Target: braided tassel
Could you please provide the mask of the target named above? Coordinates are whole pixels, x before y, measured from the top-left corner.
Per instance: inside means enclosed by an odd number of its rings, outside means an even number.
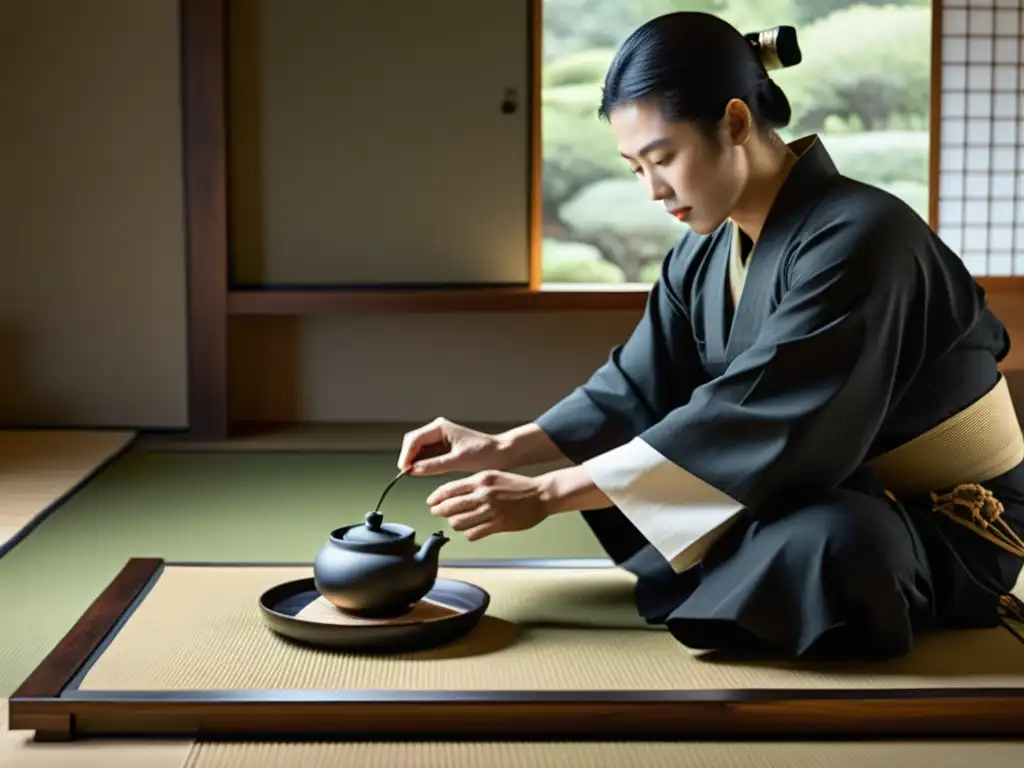
[[[989,490],[977,484],[962,484],[943,495],[932,493],[933,509],[959,524],[969,529],[1009,552],[1024,558],[1024,542],[1003,517],[1004,507]],[[1000,596],[1000,612],[1003,617],[1024,623],[1024,602],[1011,593]]]
[[[1024,557],[1024,542],[1003,517],[1004,507],[992,493],[978,484],[963,484],[942,495],[931,493],[934,511],[944,514],[955,522],[971,530],[1004,549],[1020,557]]]

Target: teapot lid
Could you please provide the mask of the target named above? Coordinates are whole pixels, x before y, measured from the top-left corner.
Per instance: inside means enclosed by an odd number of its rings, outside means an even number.
[[[364,525],[354,525],[344,534],[343,541],[357,543],[382,544],[395,542],[406,537],[407,533],[405,526],[387,525],[383,523],[383,515],[377,511],[367,513]]]

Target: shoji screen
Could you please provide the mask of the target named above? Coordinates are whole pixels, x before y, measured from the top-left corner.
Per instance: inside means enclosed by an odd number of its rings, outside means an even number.
[[[1024,81],[1024,0],[943,0],[935,6],[942,9],[942,81],[939,231],[948,244],[962,254],[970,270],[977,276],[998,276],[1024,274]]]

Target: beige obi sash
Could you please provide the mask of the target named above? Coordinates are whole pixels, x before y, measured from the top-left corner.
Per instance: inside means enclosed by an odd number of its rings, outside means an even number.
[[[895,495],[921,495],[967,483],[980,483],[1007,472],[1024,460],[1024,438],[1005,377],[1000,375],[998,382],[990,391],[966,408],[928,431],[869,462],[884,485]]]

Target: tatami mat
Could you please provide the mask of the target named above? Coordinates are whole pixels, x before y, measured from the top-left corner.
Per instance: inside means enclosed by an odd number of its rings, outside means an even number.
[[[59,500],[131,441],[135,433],[126,431],[41,430],[0,430],[0,547],[44,510]]]
[[[323,652],[286,642],[268,630],[257,607],[258,595],[275,584],[312,575],[308,567],[168,567],[82,681],[82,690],[297,689],[409,690],[585,690],[896,689],[986,687],[1024,688],[1024,644],[1003,628],[922,635],[909,656],[881,663],[793,663],[770,660],[737,659],[688,651],[662,629],[642,626],[630,603],[632,576],[618,569],[441,568],[440,576],[478,584],[492,595],[487,614],[471,635],[438,649],[402,655],[369,656]]]

